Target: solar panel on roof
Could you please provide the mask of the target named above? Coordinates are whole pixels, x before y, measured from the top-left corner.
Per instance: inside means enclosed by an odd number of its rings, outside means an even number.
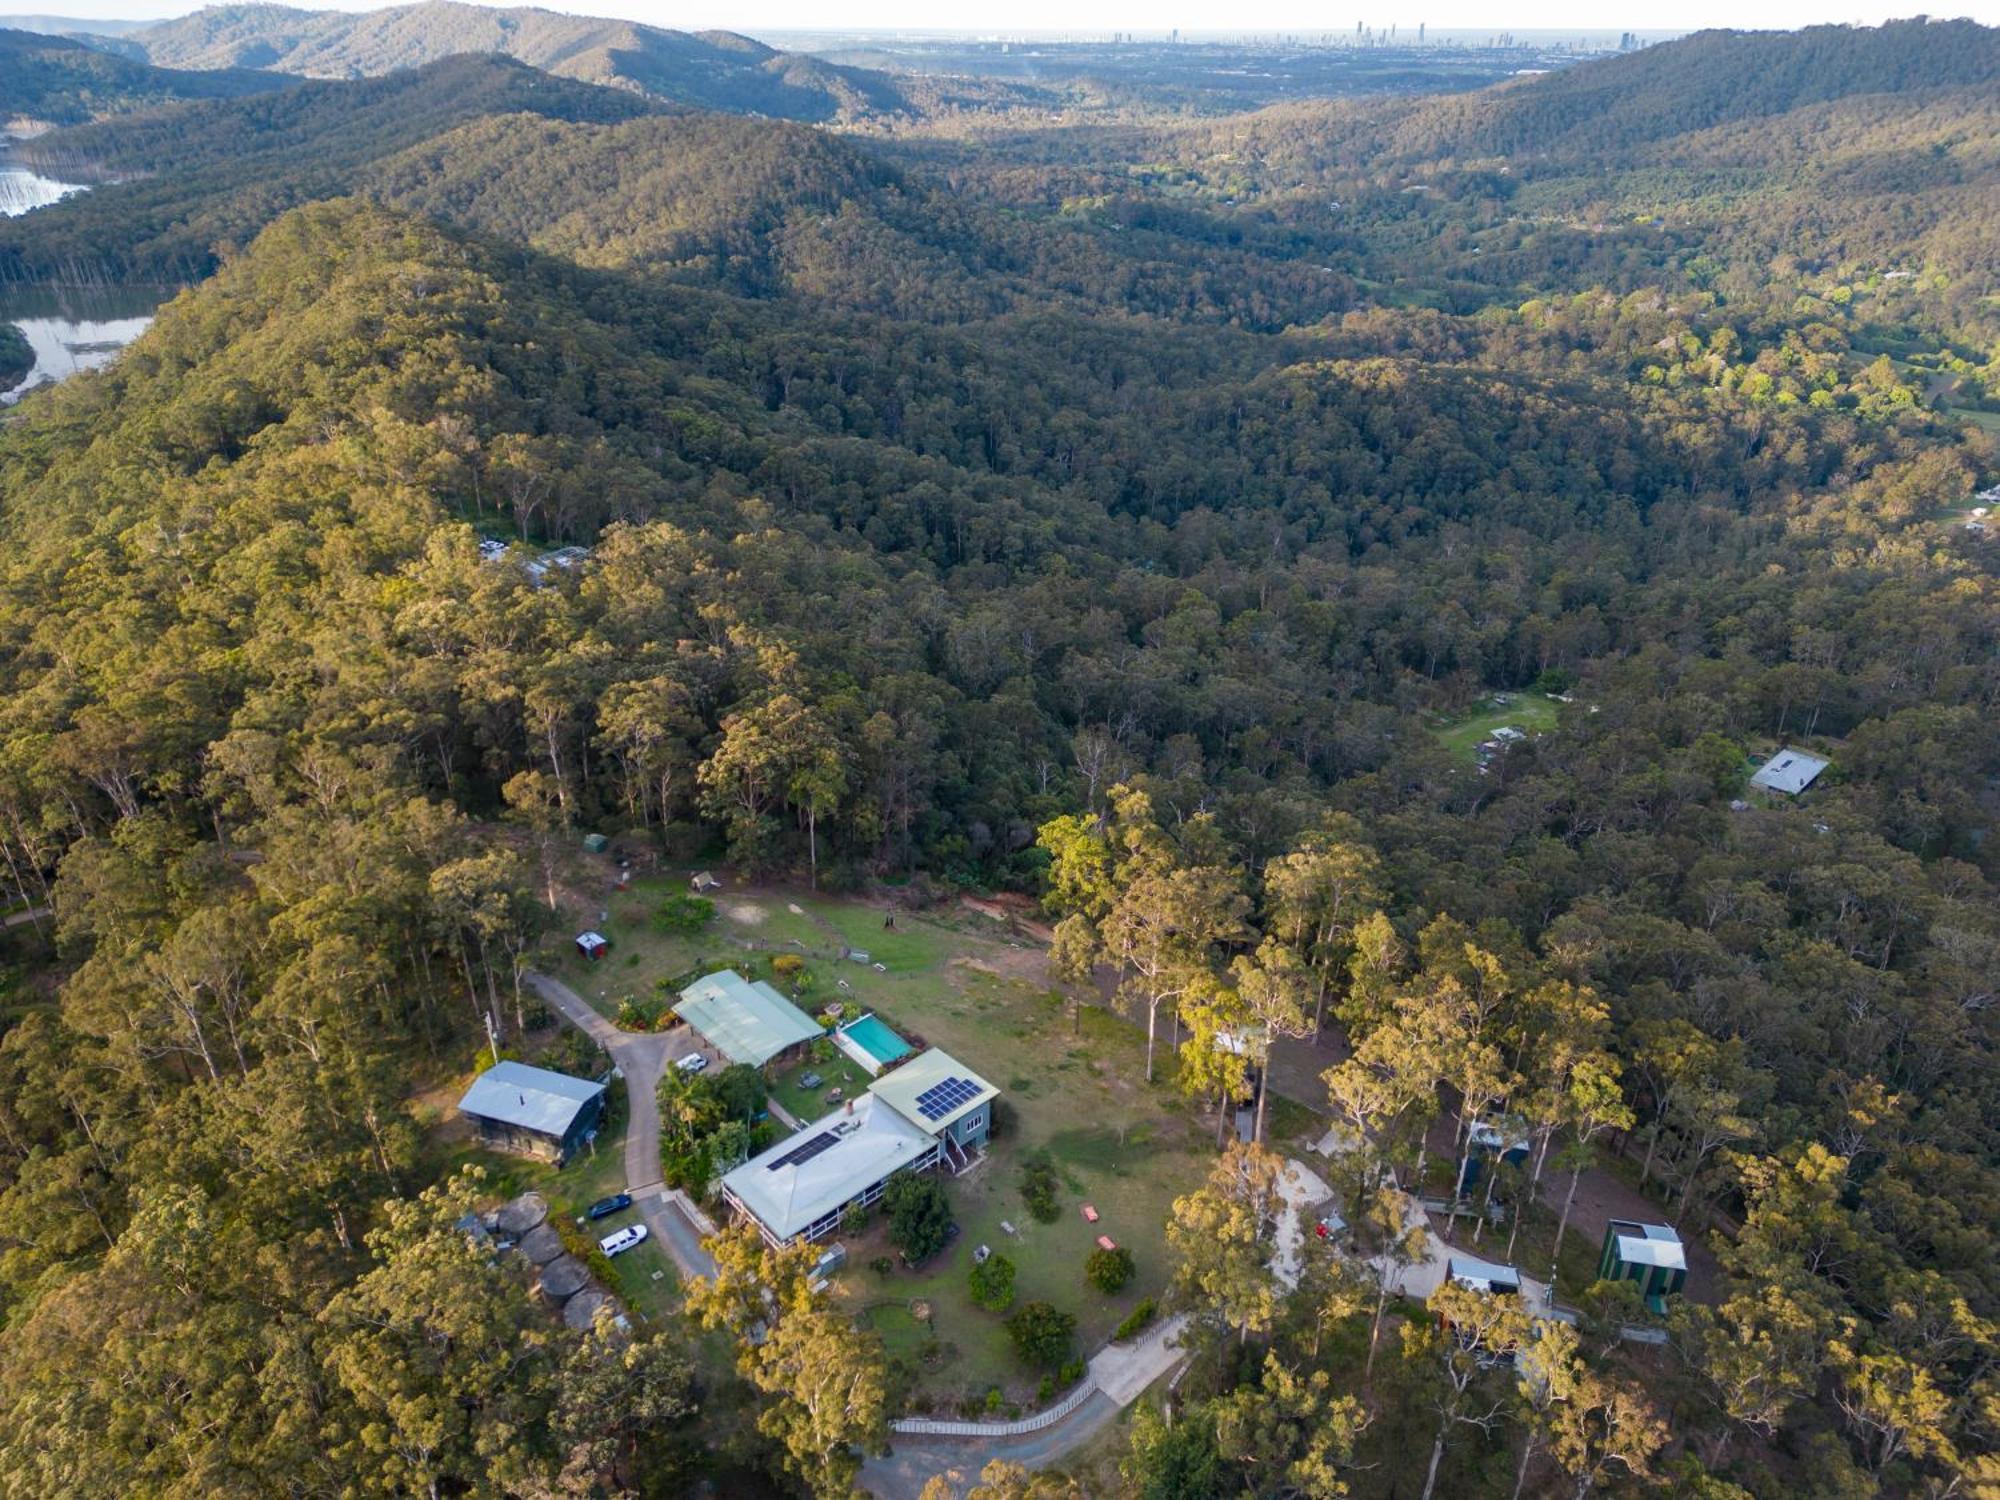
[[[767,1164],[767,1170],[776,1171],[785,1167],[803,1164],[832,1147],[838,1138],[835,1132],[827,1131],[796,1147],[777,1159]]]
[[[977,1097],[981,1091],[979,1086],[963,1078],[951,1076],[923,1091],[917,1098],[917,1107],[926,1119],[938,1121]]]

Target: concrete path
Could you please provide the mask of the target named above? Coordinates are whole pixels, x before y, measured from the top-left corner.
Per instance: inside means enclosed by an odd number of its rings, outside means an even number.
[[[628,1117],[625,1142],[625,1190],[632,1195],[644,1224],[685,1276],[715,1274],[715,1264],[700,1245],[707,1230],[692,1216],[697,1212],[682,1193],[667,1188],[661,1178],[657,1088],[664,1069],[677,1053],[688,1051],[690,1038],[656,1033],[625,1032],[613,1025],[566,985],[548,975],[528,971],[525,982],[567,1021],[604,1047],[625,1079]]]
[[[1289,1158],[1277,1185],[1283,1204],[1277,1226],[1275,1253],[1271,1265],[1274,1277],[1288,1289],[1297,1288],[1307,1227],[1305,1219],[1308,1212],[1333,1197],[1331,1188],[1301,1160]]]
[[[907,1432],[898,1427],[890,1456],[867,1460],[860,1475],[863,1487],[880,1500],[915,1500],[930,1477],[951,1471],[969,1482],[987,1462],[999,1457],[1034,1469],[1051,1465],[1093,1436],[1184,1358],[1177,1340],[1187,1320],[1175,1316],[1129,1344],[1108,1344],[1091,1359],[1080,1399],[1074,1393],[1061,1404],[1066,1410],[1055,1420],[1038,1425],[1034,1417],[1013,1423],[927,1423],[909,1418],[911,1425],[950,1426],[952,1433]]]

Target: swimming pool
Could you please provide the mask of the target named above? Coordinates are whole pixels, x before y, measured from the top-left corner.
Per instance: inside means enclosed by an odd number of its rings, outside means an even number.
[[[872,1076],[881,1072],[883,1068],[909,1054],[912,1050],[909,1044],[885,1023],[871,1012],[843,1026],[834,1033],[834,1041]]]

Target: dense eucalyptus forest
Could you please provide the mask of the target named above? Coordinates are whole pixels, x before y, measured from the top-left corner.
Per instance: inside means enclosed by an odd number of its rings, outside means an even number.
[[[552,862],[590,830],[821,887],[1023,893],[1047,910],[1057,974],[1178,1042],[1194,1106],[1241,1083],[1219,1039],[1254,1021],[1349,1047],[1316,1107],[1360,1142],[1348,1216],[1394,1254],[1387,1195],[1486,1106],[1526,1118],[1555,1183],[1612,1159],[1718,1262],[1717,1281],[1635,1348],[1607,1291],[1577,1325],[1504,1325],[1473,1299],[1397,1308],[1329,1260],[1281,1294],[1262,1284],[1260,1147],[1234,1149],[1140,1254],[1175,1255],[1195,1358],[1171,1423],[1144,1404],[1094,1473],[992,1471],[978,1496],[1966,1495],[2000,1486],[2000,842],[2000,538],[1970,513],[2000,465],[2000,33],[1965,22],[1706,34],[1471,92],[1299,101],[1222,117],[1122,100],[1103,117],[1005,85],[832,72],[852,106],[768,108],[769,57],[748,94],[704,98],[493,55],[382,58],[378,77],[295,82],[187,35],[169,74],[135,53],[15,46],[0,110],[54,124],[15,154],[92,190],[0,223],[0,284],[162,283],[179,289],[116,364],[24,398],[0,427],[0,887],[13,899],[0,1027],[0,1495],[853,1493],[860,1456],[887,1444],[882,1401],[833,1416],[723,1357],[692,1323],[567,1335],[452,1227],[476,1188],[436,1178],[411,1101],[476,1066],[483,992],[512,994],[551,927]],[[828,1362],[876,1357],[773,1257],[768,1305],[725,1275],[707,1292],[710,1327],[809,1328]],[[1438,730],[1499,694],[1550,704],[1550,730],[1471,760]],[[1792,744],[1831,762],[1804,799],[1751,793],[1753,762]],[[577,569],[526,566],[561,545],[590,549]]]

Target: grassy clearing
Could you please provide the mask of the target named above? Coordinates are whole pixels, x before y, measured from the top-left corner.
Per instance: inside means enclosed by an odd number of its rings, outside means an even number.
[[[1476,761],[1477,747],[1499,727],[1511,725],[1530,735],[1547,732],[1556,727],[1562,705],[1538,693],[1523,691],[1482,700],[1466,714],[1434,724],[1433,731],[1447,751],[1468,763]]]

